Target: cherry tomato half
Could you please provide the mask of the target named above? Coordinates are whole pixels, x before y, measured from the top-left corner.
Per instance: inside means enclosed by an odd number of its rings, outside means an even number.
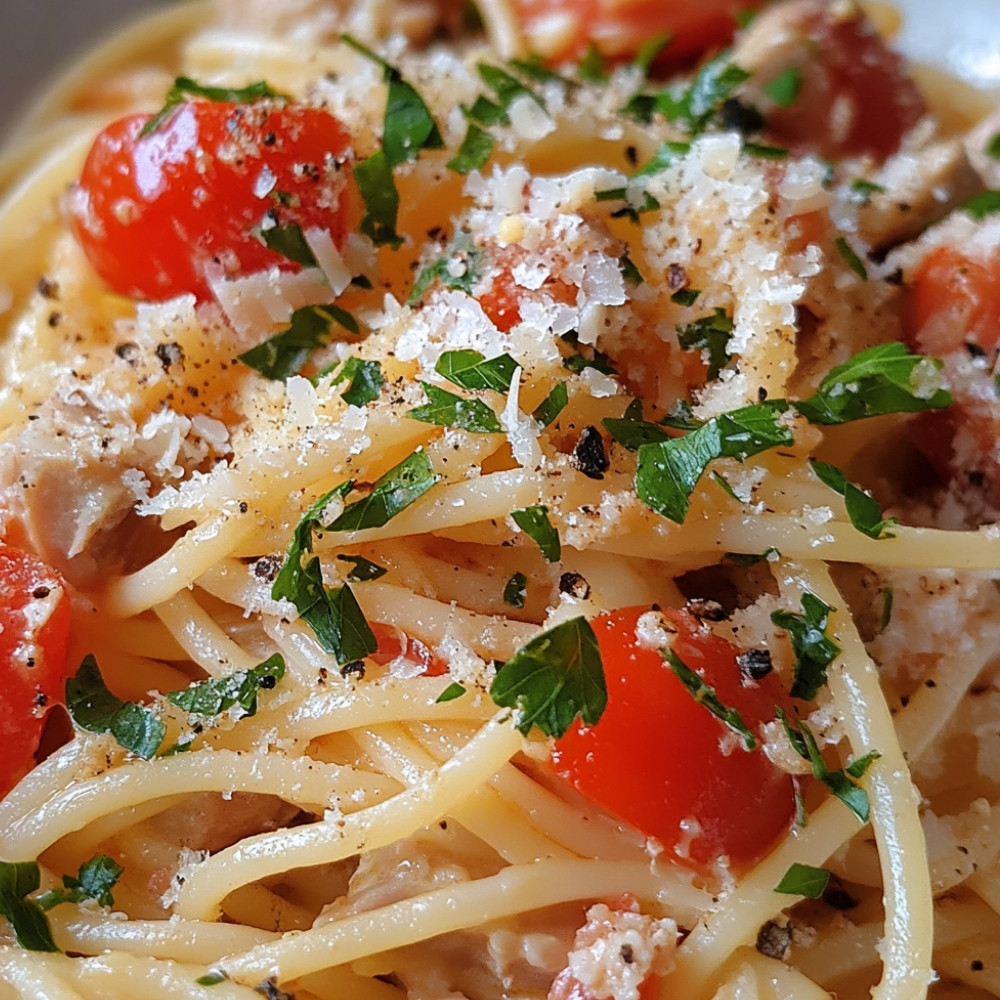
[[[260,232],[278,225],[328,229],[336,245],[341,247],[347,230],[346,209],[348,134],[336,119],[320,109],[272,103],[249,105],[199,101],[179,104],[160,125],[143,136],[149,115],[130,115],[111,124],[99,134],[87,158],[72,203],[72,227],[91,264],[114,291],[134,298],[161,301],[189,291],[204,301],[212,296],[206,275],[250,273],[274,266],[291,271],[301,266],[264,244]]]
[[[691,58],[710,48],[727,44],[735,32],[738,14],[760,5],[746,0],[638,0],[514,0],[514,8],[531,49],[554,62],[581,59],[592,45],[606,58],[621,60],[633,58],[648,40],[657,35],[672,35],[666,54],[671,61]]]
[[[699,871],[708,871],[724,855],[738,871],[759,860],[789,826],[795,811],[792,779],[773,765],[760,748],[747,752],[724,723],[693,698],[658,650],[639,645],[636,636],[637,621],[646,609],[634,608],[603,615],[594,621],[608,685],[608,704],[602,717],[593,728],[576,724],[556,744],[551,756],[556,770],[590,800],[660,842],[682,862]],[[715,690],[721,703],[738,711],[748,728],[756,734],[761,723],[772,719],[785,696],[773,674],[753,683],[745,678],[736,659],[741,651],[726,640],[706,631],[686,612],[666,611],[666,619],[677,631],[671,646],[678,658]]]
[[[59,575],[34,556],[15,548],[0,545],[0,661],[3,671],[0,693],[0,796],[4,796],[31,769],[42,732],[47,707],[62,699],[70,625],[70,604],[65,584]]]

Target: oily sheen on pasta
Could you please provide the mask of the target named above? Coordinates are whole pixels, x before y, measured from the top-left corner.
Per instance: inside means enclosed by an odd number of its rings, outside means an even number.
[[[421,3],[415,0],[180,3],[114,37],[56,84],[0,160],[0,574],[0,737],[0,998],[116,997],[604,1000],[1000,996],[1000,645],[1000,381],[1000,121],[971,96],[920,88],[860,7],[817,0],[778,2],[755,14],[740,4]]]

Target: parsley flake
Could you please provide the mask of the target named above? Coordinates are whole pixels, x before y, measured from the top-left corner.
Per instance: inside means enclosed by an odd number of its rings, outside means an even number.
[[[503,602],[509,606],[516,608],[523,608],[525,603],[526,595],[527,578],[524,573],[517,571],[509,579],[506,584],[503,591]]]
[[[65,874],[62,878],[63,887],[43,893],[37,900],[40,907],[46,911],[61,903],[79,903],[92,900],[102,907],[111,907],[114,903],[112,890],[125,870],[107,855],[99,855],[92,858],[81,866],[76,877]]]
[[[352,564],[353,568],[348,573],[347,578],[348,582],[368,582],[376,580],[387,574],[388,570],[362,556],[345,554],[338,554],[336,558],[340,561]]]
[[[542,504],[529,507],[516,509],[511,512],[511,517],[521,530],[531,538],[538,546],[545,559],[549,562],[557,562],[561,557],[561,543],[557,530],[551,523],[548,516],[548,508]]]
[[[835,243],[836,248],[841,257],[850,268],[861,280],[866,281],[868,277],[867,270],[864,264],[853,248],[845,237],[838,237]]]
[[[821,899],[832,875],[828,870],[799,863],[793,863],[773,890],[777,893],[802,896],[811,899]]]
[[[159,130],[179,105],[185,102],[188,97],[197,97],[210,101],[243,104],[247,104],[266,99],[277,99],[290,100],[287,96],[275,90],[262,80],[250,84],[242,88],[232,88],[208,86],[202,85],[190,78],[181,76],[175,79],[167,94],[163,108],[146,123],[140,133],[141,139]]]
[[[164,741],[166,730],[164,723],[149,709],[135,703],[122,701],[107,688],[95,657],[88,654],[82,662],[76,675],[67,679],[65,688],[67,709],[75,725],[87,731],[97,733],[111,733],[122,747],[143,759],[151,759]]]
[[[470,349],[445,351],[436,362],[435,372],[462,389],[471,390],[489,389],[502,393],[508,392],[515,372],[519,366],[510,355],[502,354],[488,360],[480,352]]]
[[[549,427],[558,417],[561,412],[568,404],[568,390],[565,382],[558,382],[553,387],[542,402],[536,407],[532,414],[533,418],[538,422],[543,429]]]
[[[708,368],[707,378],[714,381],[731,358],[726,349],[734,329],[734,321],[723,308],[716,307],[713,314],[702,317],[685,326],[678,327],[676,331],[679,343],[683,351],[703,351]]]
[[[895,517],[883,518],[881,508],[875,499],[849,481],[844,473],[832,465],[813,459],[811,463],[813,471],[823,483],[844,497],[846,510],[853,526],[869,537],[876,539],[893,538],[894,534],[890,529],[899,522]]]
[[[295,223],[277,224],[269,213],[257,231],[264,245],[288,259],[305,267],[318,267],[318,263],[306,241],[301,227]]]
[[[795,664],[793,682],[790,692],[792,697],[811,702],[826,683],[828,667],[841,652],[841,648],[826,632],[829,615],[834,609],[806,589],[801,596],[802,614],[781,610],[771,612],[771,621],[788,633],[795,656]]]
[[[452,682],[449,686],[444,689],[439,696],[435,699],[435,703],[445,703],[457,699],[466,693],[466,688],[458,682]]]
[[[596,725],[607,704],[607,691],[599,646],[592,628],[585,618],[578,617],[561,623],[531,639],[500,668],[491,686],[490,694],[497,706],[513,708],[519,712],[516,727],[525,735],[534,725],[548,736],[560,738],[579,716],[585,725]]]
[[[54,953],[60,950],[53,941],[50,928],[44,911],[38,901],[28,897],[40,887],[40,870],[37,862],[25,862],[15,863],[0,861],[0,914],[9,922],[18,944],[27,950]]]
[[[410,410],[405,414],[410,418],[427,423],[447,427],[457,427],[473,433],[500,433],[503,429],[496,414],[486,403],[478,399],[467,399],[427,382],[419,382],[429,400],[428,404]]]
[[[771,100],[779,107],[788,108],[794,103],[800,92],[802,81],[801,72],[797,67],[791,66],[783,70],[764,87],[764,91]]]
[[[361,407],[377,400],[385,383],[385,378],[379,361],[362,359],[354,356],[347,359],[332,380],[332,385],[338,385],[346,380],[349,385],[341,394],[341,398],[350,405]]]
[[[285,665],[283,657],[276,653],[250,670],[240,670],[224,676],[210,678],[193,684],[184,690],[170,693],[166,696],[170,702],[190,713],[205,716],[214,716],[237,706],[243,711],[244,717],[255,716],[258,705],[258,693],[260,689],[272,689],[285,674]]]

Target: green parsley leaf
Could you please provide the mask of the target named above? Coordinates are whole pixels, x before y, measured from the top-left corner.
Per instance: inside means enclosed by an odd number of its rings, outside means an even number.
[[[802,81],[801,72],[797,67],[791,66],[782,71],[763,88],[768,97],[779,107],[788,108],[794,103],[799,94]]]
[[[987,155],[996,160],[1000,161],[1000,132],[997,132],[989,139],[984,148]]]
[[[670,45],[673,41],[675,36],[673,32],[662,32],[651,36],[641,45],[637,52],[632,64],[640,70],[644,78],[648,75],[653,64],[656,60]]]
[[[416,304],[435,281],[440,281],[445,287],[460,290],[470,294],[479,280],[483,255],[483,250],[475,248],[471,238],[467,233],[459,232],[441,258],[424,268],[418,276],[407,300],[407,304],[412,305]]]
[[[795,408],[813,424],[834,425],[891,413],[912,412],[947,408],[951,403],[951,395],[940,386],[939,372],[942,366],[940,361],[911,353],[903,343],[886,343],[863,350],[844,364],[836,367],[823,379],[816,394],[808,399],[794,403]]]
[[[710,462],[719,457],[734,458],[741,462],[751,456],[780,445],[790,445],[793,441],[792,432],[781,423],[782,407],[774,402],[749,406],[714,417],[683,437],[642,445],[638,451],[638,464],[635,480],[638,497],[651,509],[677,523],[682,523],[690,507],[690,497]]]
[[[587,369],[591,368],[605,375],[614,376],[618,374],[607,355],[591,347],[588,346],[563,359],[564,367],[575,374]],[[576,346],[580,345],[578,335],[574,330],[560,337],[566,343]]]
[[[384,79],[388,86],[388,93],[383,126],[383,149],[390,168],[416,159],[422,149],[438,149],[444,147],[443,139],[426,103],[413,86],[404,80],[399,70],[348,34],[343,34],[341,39],[357,52],[382,67]]]
[[[724,309],[717,307],[712,315],[704,316],[685,326],[676,328],[679,345],[685,351],[704,351],[707,356],[708,372],[708,379],[713,380],[717,378],[721,370],[732,359],[726,349],[734,328],[734,322]]]
[[[850,188],[853,193],[857,196],[858,203],[862,205],[868,205],[873,195],[885,192],[885,188],[879,184],[862,179],[856,179],[851,183]]]
[[[76,675],[67,679],[65,688],[67,708],[75,725],[82,729],[96,733],[111,733],[122,747],[143,759],[151,759],[163,742],[166,731],[164,724],[152,711],[140,705],[120,700],[106,687],[95,657],[87,654]]]
[[[568,390],[565,382],[558,382],[553,387],[542,402],[536,407],[532,414],[533,418],[544,428],[549,427],[557,418],[562,411],[568,404]]]
[[[380,362],[376,360],[366,360],[353,356],[345,361],[341,369],[332,380],[332,385],[338,385],[347,379],[349,385],[341,394],[341,398],[350,405],[362,407],[378,399],[385,382]]]
[[[975,220],[979,221],[1000,212],[1000,191],[986,191],[972,197],[958,205],[956,210],[965,212]]]
[[[607,704],[607,692],[600,651],[595,634],[585,618],[578,617],[561,623],[530,640],[500,668],[492,684],[490,694],[497,706],[518,709],[517,728],[525,734],[535,725],[546,735],[557,738],[562,736],[579,715],[585,725],[596,725]]]
[[[872,764],[882,756],[879,751],[873,750],[854,761],[845,768],[845,772],[853,778],[860,779],[865,774]]]
[[[218,972],[212,972],[200,977],[195,980],[196,984],[202,986],[210,986],[217,985],[225,981],[227,977],[223,974]]]
[[[577,75],[583,81],[593,83],[601,83],[606,81],[609,75],[606,59],[591,41],[587,50],[579,62],[577,68]]]
[[[273,224],[262,224],[258,230],[261,240],[267,247],[288,259],[305,267],[319,267],[316,258],[306,241],[301,227],[295,223],[281,224],[274,224],[271,218],[267,217],[266,222]]]
[[[480,94],[470,107],[462,106],[463,113],[468,120],[476,122],[483,126],[505,125],[510,123],[506,113],[500,105]]]
[[[340,561],[352,564],[354,568],[347,575],[348,582],[367,582],[376,580],[387,574],[387,569],[361,556],[344,554],[338,554],[336,558]]]
[[[735,17],[737,25],[740,29],[745,29],[751,25],[758,15],[758,11],[752,8],[748,8],[736,12]]]
[[[758,554],[749,554],[726,552],[724,558],[728,561],[740,567],[748,568],[761,563],[770,561],[771,556],[780,557],[780,554],[775,547],[770,547],[762,553]]]
[[[811,899],[817,899],[821,898],[828,885],[831,875],[828,870],[798,863],[793,863],[773,890],[778,893],[801,896]]]
[[[503,429],[494,411],[482,400],[464,398],[433,384],[421,381],[421,385],[430,402],[425,405],[411,409],[405,414],[410,418],[427,423],[447,427],[456,427],[475,433],[501,433]]]
[[[844,497],[846,510],[854,527],[869,537],[879,539],[895,537],[890,528],[899,523],[896,517],[883,518],[881,508],[877,501],[867,493],[848,481],[844,473],[832,465],[813,459],[810,462],[814,472],[823,483]]]
[[[272,689],[285,674],[285,664],[282,656],[276,653],[252,669],[235,671],[231,674],[194,683],[185,690],[170,693],[166,696],[170,702],[190,713],[207,716],[217,715],[238,705],[247,717],[256,715],[259,689]]]
[[[827,668],[840,653],[842,648],[826,633],[829,615],[834,609],[808,590],[802,593],[801,600],[802,614],[779,610],[771,613],[771,621],[788,633],[796,659],[793,682],[790,693],[792,697],[811,702],[827,681]]]
[[[175,109],[189,97],[199,97],[210,101],[243,104],[252,103],[266,98],[290,100],[287,96],[276,91],[263,80],[252,83],[242,88],[233,88],[206,86],[199,84],[190,78],[181,76],[175,79],[166,96],[164,107],[146,123],[140,133],[140,139],[159,130]]]
[[[750,73],[731,62],[731,50],[725,50],[711,60],[703,64],[688,87],[680,91],[664,90],[658,97],[657,103],[660,111],[670,120],[685,125],[692,135],[698,135],[711,124],[724,103],[741,83],[749,79]]]
[[[470,121],[467,126],[466,133],[461,145],[455,155],[446,163],[446,167],[453,172],[462,175],[467,174],[474,170],[481,169],[488,161],[495,144],[494,137],[474,122]]]
[[[503,602],[509,606],[516,608],[523,608],[525,604],[527,580],[526,575],[520,572],[515,572],[506,583],[503,592]]]
[[[448,687],[443,690],[439,696],[435,699],[435,703],[445,703],[457,699],[466,693],[466,688],[458,682],[453,682]]]
[[[690,151],[690,144],[676,141],[665,141],[653,157],[631,175],[631,179],[655,175],[663,172],[683,159]],[[658,202],[653,207],[659,207]]]
[[[838,237],[835,243],[836,248],[838,252],[847,265],[863,280],[867,280],[868,276],[866,267],[845,237]]]
[[[524,77],[540,83],[558,83],[567,84],[571,83],[558,73],[547,66],[540,55],[533,53],[526,59],[513,59],[509,60],[509,66]]]
[[[636,451],[644,445],[663,442],[671,440],[671,436],[659,425],[639,419],[624,418],[603,418],[601,423],[615,441],[630,451]]]
[[[347,505],[341,515],[325,527],[331,531],[355,531],[382,526],[432,488],[442,478],[434,471],[427,453],[419,449],[376,480],[370,493],[362,499]]]
[[[738,711],[723,704],[719,698],[715,689],[704,681],[702,677],[683,662],[671,648],[660,650],[670,668],[694,699],[719,719],[742,739],[744,748],[748,752],[756,748],[757,740],[742,718]]]
[[[339,664],[350,663],[364,658],[377,650],[378,643],[362,612],[352,591],[346,583],[339,588],[323,589],[320,571],[320,561],[314,558],[306,568],[307,573],[315,566],[313,579],[321,592],[319,601],[300,613],[303,619],[309,624],[321,646],[333,655]]]
[[[518,364],[510,355],[502,354],[488,360],[479,352],[471,349],[445,351],[436,362],[435,372],[462,389],[471,390],[491,389],[501,393],[508,392]]]
[[[328,344],[332,338],[332,326],[336,322],[353,335],[359,333],[358,325],[350,313],[334,304],[308,306],[295,310],[291,317],[289,326],[253,348],[239,355],[239,360],[270,380],[282,381],[300,372],[314,351]]]
[[[700,290],[687,288],[683,288],[675,292],[671,297],[671,301],[677,304],[685,307],[689,307],[693,306],[701,294]]]
[[[403,239],[396,231],[399,207],[399,196],[391,165],[384,149],[380,149],[354,166],[354,177],[366,211],[359,226],[361,233],[370,237],[376,246],[388,245],[395,249],[402,245]]]
[[[777,161],[786,159],[789,155],[789,151],[787,148],[757,143],[745,142],[743,145],[743,151],[748,155],[760,159]]]
[[[478,63],[477,70],[484,83],[493,90],[504,113],[501,124],[509,124],[509,119],[506,113],[510,108],[514,101],[522,97],[527,97],[534,101],[540,108],[545,109],[545,104],[539,96],[509,73],[498,67],[484,63]]]
[[[619,261],[623,277],[629,283],[635,286],[643,284],[645,280],[641,273],[629,256],[625,255]]]
[[[104,907],[111,907],[114,903],[112,890],[125,870],[107,855],[99,855],[92,858],[81,866],[76,877],[68,875],[62,876],[63,888],[51,890],[38,897],[38,904],[46,911],[61,903],[79,903],[92,900]]]
[[[862,824],[867,823],[870,813],[870,803],[866,792],[854,782],[853,778],[843,770],[831,770],[824,761],[812,732],[806,723],[800,721],[798,729],[791,725],[784,710],[778,708],[776,712],[792,745],[803,759],[810,762],[814,778],[820,781],[839,799],[845,804]],[[865,770],[878,757],[877,753],[869,753],[863,758]],[[853,776],[860,778],[863,774],[863,770]]]
[[[693,411],[688,400],[678,399],[661,421],[660,425],[678,430],[691,431],[703,426],[703,422],[696,419],[693,415]]]
[[[541,505],[537,505],[526,508],[515,509],[511,512],[511,516],[514,521],[538,546],[543,555],[548,562],[557,562],[561,556],[561,543],[557,531],[550,521],[548,515],[548,507]]]
[[[36,900],[26,898],[40,887],[40,871],[37,862],[11,863],[0,860],[0,913],[10,924],[18,944],[27,950],[54,953],[59,951],[52,938],[51,931],[43,909]]]

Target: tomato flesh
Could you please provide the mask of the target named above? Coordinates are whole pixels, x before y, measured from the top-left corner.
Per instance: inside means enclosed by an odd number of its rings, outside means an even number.
[[[723,855],[739,871],[758,861],[788,827],[794,814],[794,792],[791,777],[773,765],[760,748],[747,752],[729,728],[694,699],[657,650],[637,644],[636,625],[646,608],[619,610],[592,622],[601,650],[608,687],[608,703],[602,718],[591,728],[578,723],[557,741],[551,757],[556,771],[589,799],[664,845],[679,861],[707,873]],[[736,709],[752,732],[775,715],[775,707],[786,699],[777,678],[770,674],[758,682],[746,682],[737,660],[741,650],[724,639],[703,630],[687,612],[666,611],[667,622],[678,631],[671,644],[676,655],[716,691],[723,704]]]
[[[208,276],[246,274],[272,267],[296,271],[300,265],[265,245],[259,234],[262,227],[297,225],[304,231],[316,227],[328,230],[336,246],[342,246],[347,230],[346,210],[348,134],[337,120],[321,109],[267,103],[250,105],[200,101],[179,104],[162,124],[143,137],[149,115],[130,115],[109,125],[98,136],[86,160],[72,203],[71,226],[92,266],[115,292],[138,299],[160,301],[191,292],[201,301],[212,298]]]
[[[760,5],[744,0],[703,0],[695,4],[687,0],[628,0],[616,2],[605,0],[514,0],[514,7],[530,48],[553,62],[581,59],[593,45],[605,58],[625,60],[633,58],[651,37],[670,34],[672,39],[665,53],[670,60],[689,59],[712,47],[724,45],[731,40],[737,26],[737,14]]]
[[[906,75],[902,58],[890,50],[860,9],[847,16],[825,0],[801,0],[797,3],[779,5],[761,16],[752,31],[779,37],[795,35],[783,56],[785,68],[798,72],[799,91],[787,107],[775,107],[766,114],[769,141],[833,160],[848,156],[869,155],[881,162],[898,149],[904,136],[927,110],[923,100],[913,81]],[[777,76],[781,67],[771,66],[768,75]]]
[[[0,797],[4,796],[31,769],[44,725],[46,709],[52,704],[62,700],[70,626],[70,604],[65,584],[60,576],[33,555],[8,546],[0,545],[0,664],[4,665],[3,681],[0,685],[0,744],[3,748],[0,766]]]

